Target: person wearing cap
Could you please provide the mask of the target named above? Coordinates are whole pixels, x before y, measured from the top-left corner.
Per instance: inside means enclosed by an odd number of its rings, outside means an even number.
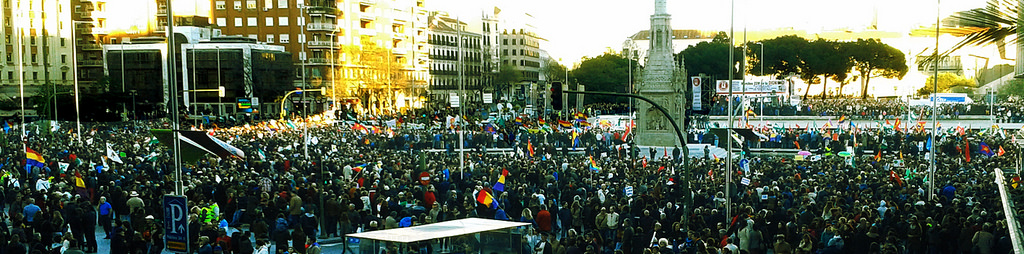
[[[101,196],[99,200],[99,205],[97,209],[99,213],[98,223],[103,227],[105,234],[105,239],[109,239],[112,228],[111,222],[113,214],[113,209],[112,205],[108,202],[105,196]]]
[[[137,191],[132,191],[128,200],[127,205],[129,209],[129,222],[137,222],[131,219],[137,217],[141,218],[145,208],[145,203]]]

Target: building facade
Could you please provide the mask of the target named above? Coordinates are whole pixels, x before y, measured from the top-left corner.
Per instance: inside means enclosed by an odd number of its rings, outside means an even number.
[[[422,0],[379,1],[375,0],[347,1],[323,0],[216,0],[211,2],[214,23],[228,35],[238,35],[257,39],[271,45],[284,46],[286,51],[293,52],[293,60],[296,64],[296,87],[316,88],[323,87],[330,91],[328,97],[337,99],[338,103],[366,112],[390,112],[421,104],[421,94],[425,94],[427,77],[426,14]]]
[[[127,104],[124,108],[143,116],[158,116],[167,111],[171,99],[178,99],[182,111],[192,115],[218,115],[242,113],[254,113],[266,116],[276,116],[280,104],[273,101],[293,89],[294,72],[291,54],[278,45],[268,45],[246,37],[189,37],[197,33],[187,33],[190,29],[183,27],[175,27],[176,32],[183,31],[187,41],[182,42],[176,58],[176,82],[181,88],[179,94],[173,94],[167,80],[169,69],[167,64],[168,49],[165,38],[158,37],[137,39],[129,44],[105,45],[102,52],[105,58],[104,73],[111,79],[110,96],[123,96],[122,103]],[[242,112],[234,103],[240,99],[253,102],[256,111]],[[222,86],[226,89],[223,98],[215,90]],[[309,103],[299,102],[294,108],[302,108]]]
[[[50,1],[32,0],[21,1],[2,1],[2,10],[0,14],[3,23],[0,29],[3,38],[0,42],[0,92],[4,95],[0,100],[0,108],[9,109],[15,107],[20,108],[20,100],[14,100],[20,96],[23,83],[26,98],[41,93],[67,92],[73,85],[73,59],[75,50],[71,38],[75,31],[72,25],[72,18],[80,15],[87,16],[92,5],[77,5],[80,3],[67,0]]]
[[[447,106],[450,101],[452,95],[465,95],[459,98],[460,103],[482,103],[483,91],[483,57],[482,38],[481,34],[466,31],[467,23],[449,17],[445,12],[433,12],[428,19],[429,24],[428,41],[430,52],[430,100],[433,105]]]
[[[511,100],[521,102],[526,105],[541,104],[541,96],[537,96],[539,89],[548,85],[540,82],[541,58],[540,49],[543,39],[535,33],[535,28],[532,24],[532,15],[524,14],[521,18],[510,20],[504,20],[498,39],[500,43],[500,68],[509,69],[518,73],[519,80],[508,87],[508,94],[512,97]]]

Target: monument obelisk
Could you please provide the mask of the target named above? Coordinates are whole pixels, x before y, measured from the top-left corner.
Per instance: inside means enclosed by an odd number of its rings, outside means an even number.
[[[684,92],[685,86],[683,77],[687,76],[681,60],[678,65],[673,57],[674,53],[672,43],[673,37],[673,31],[670,24],[671,16],[666,10],[666,0],[655,0],[655,12],[651,17],[651,26],[649,36],[649,49],[639,85],[639,95],[650,99],[665,108],[680,127],[684,129],[683,123],[685,100]],[[670,147],[681,146],[671,124],[666,116],[648,103],[638,103],[636,144],[642,146]],[[682,129],[684,136],[687,130]]]

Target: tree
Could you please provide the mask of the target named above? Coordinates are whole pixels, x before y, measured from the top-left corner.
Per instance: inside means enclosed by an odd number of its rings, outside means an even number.
[[[1017,101],[1024,98],[1024,80],[1020,79],[1011,79],[1007,84],[1003,85],[998,88],[997,92],[1000,97],[1004,98],[1009,101]]]
[[[947,55],[966,46],[996,44],[999,48],[1001,58],[1006,59],[1004,47],[1007,42],[1016,45],[1020,42],[1021,37],[1017,35],[1019,30],[1024,29],[1017,24],[1022,5],[1019,1],[1001,0],[990,0],[985,8],[977,9],[959,13],[951,18],[957,23],[955,27],[940,29],[940,32],[964,38],[947,51],[941,54],[943,56]],[[928,32],[934,35],[934,30],[926,31],[919,29],[915,33]]]
[[[396,61],[391,49],[376,44],[372,36],[363,36],[361,45],[347,46],[343,49],[347,55],[351,55],[351,64],[344,65],[343,69],[350,69],[352,73],[347,81],[355,87],[366,89],[361,91],[364,103],[374,103],[374,105],[364,105],[370,108],[389,109],[394,109],[394,90],[406,88],[410,84],[403,70],[404,65]]]
[[[598,91],[626,93],[628,89],[629,67],[629,60],[617,54],[604,53],[606,54],[591,58],[586,58],[580,63],[578,67],[570,71],[570,78],[574,81],[586,86],[586,91]],[[594,95],[589,95],[585,97],[585,104],[589,104],[597,102],[627,102],[628,98]]]
[[[504,94],[507,88],[520,81],[523,79],[520,71],[517,71],[513,66],[505,64],[507,65],[501,65],[496,76],[495,80],[496,90],[500,91]]]
[[[972,79],[963,76],[950,73],[940,73],[938,76],[938,93],[961,92],[972,92],[976,87],[976,82]],[[918,90],[916,94],[923,96],[932,94],[935,89],[934,85],[935,83],[935,76],[929,76],[926,81],[926,85]]]
[[[751,66],[756,66],[756,68],[751,68],[750,73],[757,75],[764,75],[785,76],[791,73],[799,73],[800,51],[806,47],[808,43],[806,39],[793,35],[789,35],[761,41],[764,46],[764,53],[760,55],[760,52],[748,54]],[[748,43],[748,49],[760,51],[760,46],[755,43]],[[764,62],[764,73],[760,73],[760,68],[762,59]]]
[[[800,60],[800,78],[808,83],[808,89],[805,90],[804,99],[806,99],[811,84],[819,82],[822,84],[822,98],[826,97],[827,85],[827,81],[831,79],[841,83],[845,81],[848,74],[853,66],[853,63],[845,47],[841,47],[842,43],[823,39],[819,39],[807,44],[805,49],[800,51],[799,56]]]
[[[738,66],[742,59],[742,48],[737,47],[733,47],[734,53],[733,63],[729,65],[729,48],[728,39],[721,39],[718,37],[724,34],[720,33],[712,42],[702,42],[688,47],[675,56],[676,61],[679,62],[681,56],[685,61],[685,68],[688,74],[692,75],[705,74],[709,75],[717,79],[723,80],[727,79],[730,69],[732,69],[734,78],[743,77]]]
[[[547,78],[548,81],[560,81],[564,82],[566,79],[566,74],[567,68],[556,61],[552,59],[548,59],[547,62],[541,71]]]
[[[901,51],[879,41],[874,39],[858,39],[857,41],[848,44],[848,51],[854,62],[854,67],[859,73],[859,77],[861,84],[861,98],[866,100],[870,79],[874,77],[895,78],[902,79],[907,73],[909,68],[906,63],[905,55]]]

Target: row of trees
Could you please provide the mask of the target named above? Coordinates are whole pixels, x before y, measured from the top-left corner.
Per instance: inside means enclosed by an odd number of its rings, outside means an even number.
[[[890,78],[901,78],[909,72],[905,55],[900,51],[877,40],[868,39],[846,42],[823,40],[825,39],[810,40],[790,35],[746,44],[748,62],[745,67],[742,62],[744,47],[732,47],[734,58],[732,64],[729,63],[729,38],[724,32],[720,32],[711,41],[703,42],[690,46],[675,56],[677,61],[685,60],[685,69],[689,75],[706,74],[719,79],[727,79],[730,68],[733,72],[734,78],[739,78],[744,73],[762,76],[784,77],[794,74],[808,84],[821,84],[825,89],[830,79],[838,84],[840,93],[846,85],[859,80],[861,89],[861,97],[866,99],[870,80],[877,77]],[[569,80],[586,85],[590,91],[628,92],[630,65],[634,70],[633,77],[638,76],[639,70],[638,61],[610,52],[599,56],[586,58],[569,73]],[[584,103],[609,102],[615,99],[589,96]],[[763,74],[761,67],[763,62]]]
[[[741,61],[744,47],[734,47],[734,62],[731,68],[735,77],[740,77],[742,69],[745,73],[761,76],[785,77],[791,74],[795,75],[809,85],[821,84],[824,97],[829,80],[838,83],[840,94],[846,85],[859,80],[861,91],[861,98],[866,98],[870,80],[877,77],[902,79],[908,71],[905,55],[900,51],[875,39],[859,39],[855,41],[831,41],[823,39],[809,40],[793,35],[789,35],[766,40],[745,43],[748,61],[745,67]],[[712,41],[699,43],[685,49],[676,56],[685,58],[687,73],[694,75],[701,73],[711,75],[718,79],[727,79],[729,68],[729,41],[725,32],[720,32]]]

